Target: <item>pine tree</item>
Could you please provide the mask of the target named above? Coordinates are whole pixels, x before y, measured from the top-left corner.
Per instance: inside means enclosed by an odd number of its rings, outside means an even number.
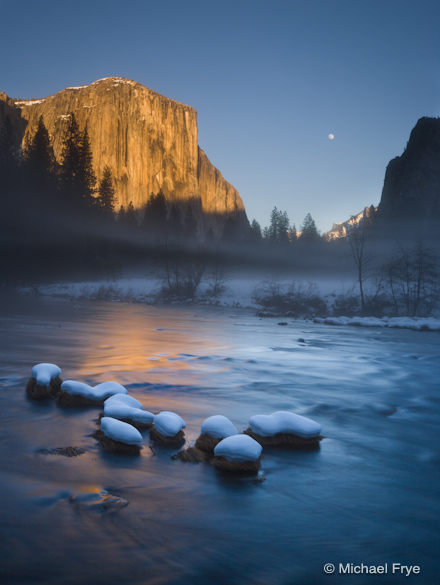
[[[153,239],[158,240],[162,240],[167,237],[167,206],[165,197],[162,192],[155,194],[151,194],[145,207],[144,221],[143,222],[149,236]]]
[[[126,211],[124,221],[125,219],[125,224],[126,226],[131,228],[139,226],[138,225],[138,216],[134,208],[132,201],[130,201]]]
[[[43,120],[43,116],[40,116],[35,134],[32,138],[28,140],[24,155],[26,175],[29,182],[29,188],[34,192],[36,191],[48,201],[50,200],[55,188],[55,159],[48,132]]]
[[[109,167],[105,165],[103,172],[103,176],[99,184],[98,195],[96,199],[97,205],[100,210],[105,214],[109,216],[113,213],[114,209],[115,201],[115,190],[113,184],[113,180],[111,171]]]
[[[274,243],[277,241],[278,231],[278,219],[279,213],[277,207],[275,206],[271,212],[270,223],[267,234],[270,242]]]
[[[288,233],[288,235],[289,243],[293,244],[297,242],[298,237],[296,227],[294,223],[289,230]]]
[[[81,195],[86,205],[90,206],[93,204],[96,182],[96,176],[93,169],[93,160],[87,126],[87,124],[81,136],[80,145],[80,165]]]
[[[12,123],[9,115],[7,114],[4,119],[3,123],[0,128],[0,190],[4,191],[8,189],[13,183],[18,165],[15,149],[15,145],[13,135]]]
[[[286,211],[280,212],[278,219],[278,229],[277,240],[279,244],[284,245],[289,242],[288,233],[290,228],[290,224],[288,215]]]
[[[78,209],[81,195],[79,191],[79,176],[81,169],[80,154],[81,134],[74,114],[72,113],[69,117],[68,125],[65,131],[61,159],[61,176],[60,181],[63,194],[67,201],[68,206]]]
[[[121,225],[124,223],[125,219],[126,211],[124,205],[121,205],[117,215],[118,219],[118,221]]]
[[[268,238],[270,242],[283,245],[288,243],[289,219],[286,211],[281,211],[275,206],[271,213],[270,225],[266,233]]]
[[[313,219],[310,213],[306,214],[301,230],[301,235],[300,240],[303,242],[316,242],[320,240],[320,237],[316,227],[315,221]]]
[[[62,152],[61,185],[67,199],[73,208],[85,210],[93,204],[93,196],[96,180],[92,164],[92,157],[87,128],[81,134],[75,116],[72,112],[69,117],[69,122],[65,134]]]
[[[254,219],[253,219],[250,226],[250,240],[253,242],[260,242],[262,239],[262,234],[260,224]]]
[[[19,162],[16,151],[16,146],[14,140],[12,122],[8,113],[6,115],[1,126],[0,124],[0,206],[1,210],[0,217],[0,235],[4,238],[17,235],[17,228],[21,229],[24,222],[23,213],[27,211],[26,203],[22,208],[20,201],[23,197],[18,186],[19,180]],[[16,212],[21,211],[21,216]]]

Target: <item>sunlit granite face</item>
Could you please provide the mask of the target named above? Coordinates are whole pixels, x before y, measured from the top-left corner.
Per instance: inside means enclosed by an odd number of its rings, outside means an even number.
[[[73,111],[81,129],[87,125],[96,175],[101,179],[105,165],[110,168],[115,181],[117,202],[117,209],[121,205],[127,206],[131,201],[135,208],[141,208],[146,202],[150,194],[162,191],[167,198],[175,200],[188,200],[199,197],[203,211],[211,213],[244,213],[244,205],[236,189],[225,180],[219,170],[215,168],[198,145],[197,111],[193,108],[161,95],[134,81],[117,77],[103,78],[89,85],[67,88],[51,96],[42,99],[22,100],[11,100],[4,94],[0,94],[0,100],[19,110],[27,124],[22,143],[35,132],[38,121],[41,115],[52,139],[56,160],[61,161],[63,138],[69,115]],[[23,124],[14,123],[18,132],[23,133]]]

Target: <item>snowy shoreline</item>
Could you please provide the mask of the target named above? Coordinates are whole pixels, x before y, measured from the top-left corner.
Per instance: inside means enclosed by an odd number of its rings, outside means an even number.
[[[360,316],[352,317],[339,316],[341,317],[327,317],[323,318],[317,317],[312,320],[316,323],[321,324],[341,326],[374,327],[410,329],[420,331],[440,331],[440,319],[432,317],[363,317]]]
[[[195,299],[183,299],[170,301],[166,304],[183,306],[194,305],[209,307],[242,309],[255,311],[258,317],[281,319],[307,319],[319,324],[342,326],[397,328],[421,331],[440,331],[440,317],[413,317],[401,316],[397,317],[347,316],[295,316],[290,312],[275,311],[263,308],[255,299],[255,291],[263,282],[261,277],[238,277],[226,278],[221,293],[215,296],[209,295],[209,282],[201,286]],[[147,304],[157,306],[163,304],[160,299],[161,279],[154,277],[134,277],[109,280],[89,281],[43,284],[36,287],[20,287],[20,294],[80,300],[91,300]],[[352,293],[353,287],[349,285],[350,281],[331,279],[319,281],[318,285],[304,279],[299,283],[304,286],[314,287],[317,293],[330,308],[337,294]],[[288,279],[279,279],[280,284],[288,284]]]

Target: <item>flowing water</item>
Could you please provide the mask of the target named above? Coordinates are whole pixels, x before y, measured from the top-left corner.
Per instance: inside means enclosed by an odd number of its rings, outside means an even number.
[[[286,325],[230,309],[182,308],[45,299],[19,300],[1,304],[0,430],[0,580],[1,584],[256,585],[293,585],[375,583],[421,583],[428,585],[437,583],[439,452],[440,333],[336,327],[291,320]],[[260,477],[234,477],[222,474],[207,464],[193,464],[172,460],[173,450],[150,446],[147,431],[141,457],[124,457],[104,453],[93,437],[99,408],[61,409],[52,401],[41,405],[27,400],[24,389],[32,364],[47,360],[61,365],[64,377],[94,384],[110,379],[119,381],[151,411],[176,410],[187,422],[186,436],[190,442],[198,436],[202,419],[213,414],[224,414],[243,430],[250,415],[289,409],[320,421],[325,437],[318,451],[265,450]],[[419,576],[324,575],[323,565],[330,562],[380,564],[398,562],[422,567]],[[74,458],[43,454],[40,450],[71,445],[83,448],[87,452]],[[104,509],[105,491],[130,503]]]

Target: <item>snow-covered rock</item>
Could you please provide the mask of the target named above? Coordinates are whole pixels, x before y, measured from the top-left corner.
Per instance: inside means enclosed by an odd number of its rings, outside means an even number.
[[[95,396],[99,396],[100,398],[105,399],[110,396],[118,394],[127,394],[127,391],[125,387],[118,383],[113,381],[107,381],[109,382],[104,382],[97,385],[93,388],[93,393],[94,391]]]
[[[279,434],[291,434],[306,439],[310,439],[318,437],[321,431],[321,425],[313,420],[291,412],[285,411],[279,411],[269,415],[256,415],[251,417],[249,421],[249,426],[252,432],[261,437],[272,437]]]
[[[60,404],[71,405],[84,403],[85,404],[101,404],[109,397],[116,394],[127,394],[127,390],[120,384],[112,381],[101,383],[94,387],[82,382],[71,380],[66,380],[61,385],[61,393],[59,397]]]
[[[136,426],[150,426],[154,420],[154,414],[141,408],[130,406],[123,401],[109,398],[104,403],[104,416],[126,421],[130,422]],[[127,398],[132,398],[127,395],[121,395]]]
[[[104,404],[107,405],[111,404],[115,402],[125,404],[123,405],[129,406],[134,408],[143,409],[143,405],[136,399],[128,394],[119,393],[113,395],[106,399]]]
[[[257,461],[260,457],[262,452],[262,448],[260,444],[249,436],[242,434],[237,434],[228,437],[219,442],[214,451],[214,455],[217,457],[222,457],[228,461],[235,462],[240,462]]]
[[[187,426],[185,422],[178,414],[168,411],[162,411],[154,417],[154,425],[156,430],[162,435],[166,437],[172,437],[176,435],[183,429]]]
[[[39,363],[32,367],[31,377],[29,379],[26,386],[26,391],[29,398],[36,400],[41,400],[54,397],[59,393],[61,384],[61,370],[57,365],[49,363]]]
[[[201,433],[195,443],[195,448],[200,450],[212,456],[216,445],[223,439],[232,435],[238,434],[238,431],[234,424],[226,417],[222,415],[215,415],[209,417],[203,421],[201,428]]]
[[[205,419],[202,424],[201,429],[201,433],[217,439],[223,439],[229,436],[238,434],[238,431],[234,424],[226,417],[222,415],[214,415]]]
[[[57,377],[61,375],[61,369],[57,365],[50,363],[40,363],[32,367],[32,377],[36,380],[37,384],[42,385],[49,385],[52,380]]]
[[[136,428],[129,424],[110,417],[103,417],[100,422],[101,424],[101,432],[107,437],[122,444],[140,446],[142,445],[142,436]]]

